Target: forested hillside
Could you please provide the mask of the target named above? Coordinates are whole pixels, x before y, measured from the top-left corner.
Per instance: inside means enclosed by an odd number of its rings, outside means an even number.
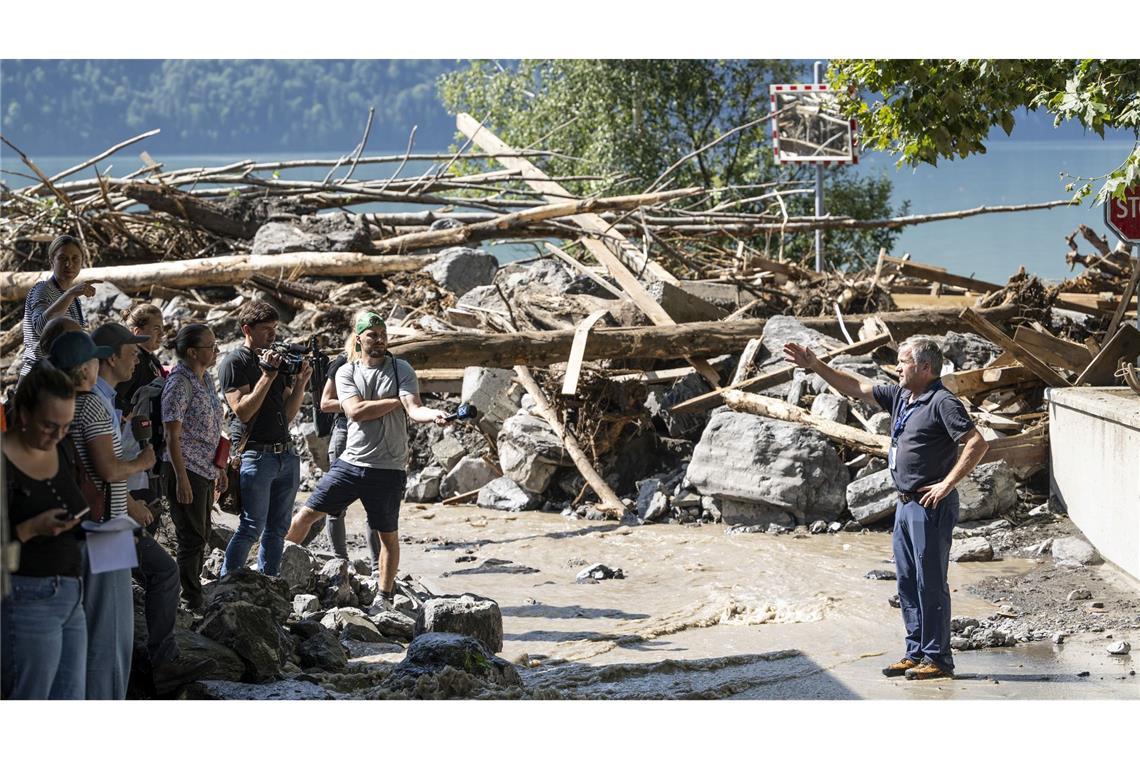
[[[402,60],[4,60],[0,66],[0,103],[3,135],[32,155],[89,154],[150,128],[161,128],[163,134],[147,143],[148,149],[184,153],[216,152],[349,151],[360,140],[370,105],[377,109],[369,147],[403,146],[412,127],[418,125],[416,144],[420,149],[447,147],[454,134],[454,125],[437,98],[436,77],[461,65],[456,61]]]

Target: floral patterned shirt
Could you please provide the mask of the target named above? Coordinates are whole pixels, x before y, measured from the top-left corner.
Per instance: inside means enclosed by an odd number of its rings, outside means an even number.
[[[180,438],[182,457],[187,469],[209,480],[217,479],[217,469],[214,463],[214,457],[222,427],[223,409],[210,373],[205,373],[201,382],[185,363],[179,362],[166,379],[161,396],[162,419],[164,423],[177,421],[182,423]],[[169,443],[163,455],[164,461],[170,462]]]

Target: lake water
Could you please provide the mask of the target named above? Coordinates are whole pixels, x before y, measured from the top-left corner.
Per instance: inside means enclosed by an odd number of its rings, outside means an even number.
[[[989,140],[989,153],[929,167],[895,169],[893,157],[875,153],[863,156],[856,171],[887,176],[893,181],[893,203],[910,199],[912,215],[967,209],[985,205],[1018,205],[1070,198],[1058,173],[1086,177],[1102,175],[1121,162],[1131,149],[1131,142],[1120,140],[1103,141],[1092,136],[1082,139],[1046,141],[1016,141],[1003,137]],[[942,266],[956,273],[1003,283],[1020,265],[1046,279],[1061,279],[1070,275],[1065,259],[1067,237],[1082,223],[1106,235],[1102,209],[1088,200],[1080,207],[987,215],[906,227],[896,243],[894,255],[909,252],[914,261]],[[246,159],[265,161],[307,158],[336,158],[340,155],[312,153],[304,155],[212,155],[154,156],[167,170],[190,167],[220,166]],[[143,142],[99,164],[100,170],[119,177],[141,166],[135,150],[146,148]],[[487,245],[503,261],[535,255],[533,244]],[[49,176],[89,157],[32,157]],[[397,169],[393,164],[358,165],[354,179],[384,179]],[[288,178],[321,180],[328,168],[305,168],[285,172]],[[0,160],[5,171],[26,171],[15,156],[5,151]],[[383,204],[354,210],[423,210],[428,206]],[[410,162],[401,173],[402,177],[418,176],[431,164]],[[402,154],[404,146],[369,150],[369,155]],[[17,188],[28,181],[5,173],[5,183]],[[1089,253],[1092,247],[1078,237],[1082,252]],[[90,169],[75,177],[94,176]]]

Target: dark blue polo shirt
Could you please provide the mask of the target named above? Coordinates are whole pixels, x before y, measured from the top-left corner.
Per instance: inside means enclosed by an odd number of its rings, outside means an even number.
[[[960,400],[943,386],[941,381],[936,381],[931,387],[917,398],[896,439],[895,469],[892,473],[897,490],[916,493],[919,487],[939,482],[949,474],[957,460],[959,442],[975,428]],[[908,414],[910,392],[896,385],[874,385],[873,394],[881,408],[892,415],[892,432],[897,428],[900,415]]]

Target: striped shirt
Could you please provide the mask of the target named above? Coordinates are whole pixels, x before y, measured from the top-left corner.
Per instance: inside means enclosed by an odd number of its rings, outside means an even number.
[[[43,356],[38,342],[46,321],[45,313],[63,294],[54,276],[35,284],[28,293],[25,301],[23,321],[24,361],[19,373],[22,378],[37,360]],[[78,296],[69,305],[65,314],[85,328],[87,324],[82,312],[81,300]]]
[[[122,458],[123,449],[119,432],[103,401],[94,392],[79,392],[76,396],[76,412],[70,429],[70,433],[85,468],[95,485],[103,492],[106,484],[96,472],[90,452],[90,443],[93,439],[108,435],[112,436],[113,451],[116,458]],[[109,518],[127,514],[127,485],[125,480],[110,482],[110,501]]]

